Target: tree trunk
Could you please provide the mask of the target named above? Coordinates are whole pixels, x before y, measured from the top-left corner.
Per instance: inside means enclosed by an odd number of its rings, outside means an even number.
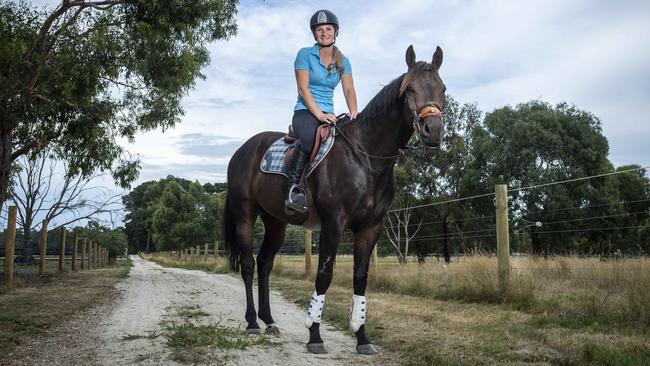
[[[542,243],[540,239],[539,234],[534,231],[531,231],[530,234],[531,241],[532,253],[534,256],[538,256],[542,255],[542,251],[543,251],[542,247]]]
[[[8,192],[11,175],[11,167],[12,163],[11,159],[12,149],[12,129],[3,128],[0,132],[0,209],[4,208],[4,204],[8,197]]]

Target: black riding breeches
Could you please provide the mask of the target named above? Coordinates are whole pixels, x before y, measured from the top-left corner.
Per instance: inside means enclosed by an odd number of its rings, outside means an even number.
[[[314,144],[316,131],[320,123],[320,121],[307,109],[295,111],[293,116],[292,123],[294,134],[299,141],[300,149],[306,154],[310,154]]]

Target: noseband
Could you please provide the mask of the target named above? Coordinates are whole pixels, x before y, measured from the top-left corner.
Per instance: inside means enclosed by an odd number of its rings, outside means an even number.
[[[415,112],[417,111],[408,95],[405,98],[405,102],[408,106],[413,116],[413,129],[417,132],[416,137],[419,141],[420,137],[419,136],[421,132],[420,123],[421,120],[427,117],[432,116],[439,118],[442,122],[443,116],[442,112],[437,105],[427,105],[422,108],[419,112]]]

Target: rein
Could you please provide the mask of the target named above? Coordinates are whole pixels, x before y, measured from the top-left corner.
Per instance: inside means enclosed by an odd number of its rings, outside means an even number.
[[[344,118],[347,114],[344,113],[337,116],[337,122],[332,125],[335,130],[335,135],[341,135],[348,143],[352,147],[359,152],[369,157],[380,159],[394,159],[400,157],[401,153],[396,155],[386,156],[379,156],[371,154],[366,151],[360,146],[354,142],[344,133],[342,129],[345,125],[351,121],[350,119],[344,120]]]

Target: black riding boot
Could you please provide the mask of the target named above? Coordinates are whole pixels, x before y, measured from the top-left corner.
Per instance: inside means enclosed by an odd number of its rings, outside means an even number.
[[[290,186],[288,194],[288,198],[285,203],[288,212],[292,210],[302,213],[307,212],[306,194],[301,186],[299,185],[302,174],[309,155],[302,151],[299,146],[295,146],[293,155],[287,166],[287,172]]]

